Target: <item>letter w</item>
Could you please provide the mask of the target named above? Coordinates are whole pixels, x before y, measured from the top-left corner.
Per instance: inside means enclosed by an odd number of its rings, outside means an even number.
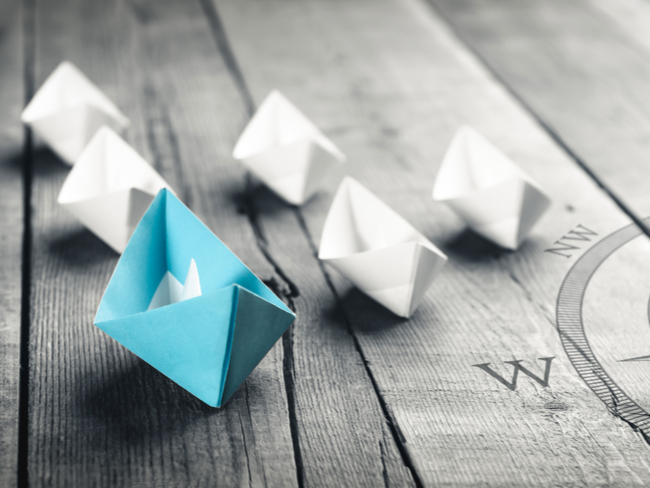
[[[567,235],[563,236],[562,240],[571,240],[588,241],[592,240],[586,236],[597,236],[598,234],[592,231],[580,224],[576,228],[570,231]],[[585,229],[582,231],[575,230],[579,228]],[[572,235],[578,237],[571,237]]]
[[[544,252],[553,253],[557,255],[569,258],[573,255],[569,253],[565,253],[565,251],[572,251],[579,250],[579,247],[562,241],[584,241],[588,242],[591,240],[589,236],[597,236],[597,233],[585,227],[581,223],[575,228],[553,244],[559,247],[546,249]]]
[[[556,245],[559,247],[546,249],[545,252],[553,253],[565,257],[569,258],[573,255],[566,252],[566,254],[562,251],[572,251],[581,249],[577,246],[574,246],[560,241],[565,238],[563,237],[562,239],[555,242],[554,245]]]
[[[521,370],[522,372],[534,380],[543,387],[547,387],[550,375],[551,363],[554,357],[547,357],[545,358],[538,358],[538,360],[546,361],[546,365],[544,375],[544,379],[540,378],[520,364],[523,360],[507,361],[503,363],[513,365],[514,369],[511,382],[509,382],[489,367],[489,363],[472,365],[483,370],[491,376],[513,391],[516,390],[519,371]]]

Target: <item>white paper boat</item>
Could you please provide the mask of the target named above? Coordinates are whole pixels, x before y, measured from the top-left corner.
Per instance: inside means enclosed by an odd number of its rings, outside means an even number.
[[[72,169],[64,183],[57,201],[74,215],[89,229],[118,253],[123,251],[137,224],[160,189],[170,187],[160,175],[129,145],[111,129],[104,125],[96,134],[87,145]]]
[[[340,185],[325,221],[318,258],[333,266],[363,292],[383,305],[398,316],[409,317],[417,307],[434,279],[448,258],[434,245],[405,220],[354,179],[347,176]]]
[[[50,75],[23,111],[21,118],[63,161],[71,165],[75,162],[85,146],[101,126],[107,125],[119,132],[131,124],[128,119],[81,71],[68,61],[63,61]]]
[[[517,248],[550,205],[551,200],[540,187],[513,162],[473,128],[465,126],[458,131],[445,155],[433,188],[433,199],[447,204],[477,233],[503,247],[513,250]]]
[[[338,166],[345,161],[345,157],[332,142],[287,99],[279,91],[273,91],[266,98],[241,135],[233,151],[233,157],[241,162],[257,177],[277,194],[291,204],[300,205],[329,183],[327,176]]]
[[[164,275],[149,305],[148,310],[151,310],[200,296],[202,296],[199,276],[195,260],[191,258],[190,266],[184,284],[181,284],[179,280],[169,271]]]

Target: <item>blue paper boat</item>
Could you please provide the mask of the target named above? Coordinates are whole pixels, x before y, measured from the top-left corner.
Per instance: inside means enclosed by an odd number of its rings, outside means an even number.
[[[219,407],[229,399],[295,319],[295,315],[186,207],[168,190],[162,188],[140,221],[121,257],[102,299],[94,321],[95,325],[135,354],[210,406]],[[169,272],[175,281],[184,277],[190,266],[195,267],[200,278],[200,296],[149,310],[154,295]]]

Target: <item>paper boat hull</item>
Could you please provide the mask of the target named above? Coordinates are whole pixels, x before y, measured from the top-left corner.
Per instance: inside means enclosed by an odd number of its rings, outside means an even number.
[[[294,317],[236,284],[209,295],[205,295],[126,317],[96,324],[101,330],[176,383],[210,406],[219,407],[227,401],[269,351],[290,325]]]
[[[261,180],[275,193],[290,204],[297,205],[302,205],[321,189],[327,186],[329,182],[328,176],[342,163],[319,145],[309,140],[303,140],[288,145],[276,147],[242,159],[242,163],[257,177]]]
[[[407,318],[413,313],[423,298],[431,284],[446,262],[446,258],[418,242],[413,242],[387,248],[360,253],[343,257],[323,260],[334,267],[358,288],[363,292],[399,316]],[[390,266],[385,265],[390,262]]]
[[[91,199],[60,204],[76,217],[92,232],[118,253],[122,253],[139,221],[154,198],[154,196],[135,188],[131,188]]]
[[[516,250],[526,237],[532,228],[542,216],[550,204],[550,199],[536,186],[525,180],[511,180],[494,187],[462,197],[444,201],[478,234],[502,247],[512,250]]]

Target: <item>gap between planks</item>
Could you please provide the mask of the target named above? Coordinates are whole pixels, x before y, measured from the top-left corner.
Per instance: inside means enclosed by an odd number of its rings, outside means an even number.
[[[311,249],[327,284],[336,301],[337,307],[344,318],[347,331],[353,339],[354,346],[361,359],[366,373],[371,383],[386,422],[390,429],[393,439],[397,446],[404,465],[410,472],[417,487],[422,487],[423,484],[404,445],[405,440],[383,397],[356,336],[329,275],[318,258],[318,251],[299,207],[293,207],[292,210],[298,221],[299,226]],[[211,0],[198,0],[206,15],[214,41],[242,98],[250,117],[255,113],[256,105],[230,44],[216,7]],[[302,488],[305,478],[297,428],[296,406],[293,390],[293,366],[292,327],[283,336],[285,386],[287,397],[297,473],[298,484]],[[257,223],[257,217],[249,172],[246,183],[246,214],[255,234],[258,247],[269,263],[283,280],[289,291],[279,290],[277,286],[270,287],[282,296],[294,311],[293,298],[299,297],[299,290],[271,256],[260,228]]]
[[[22,164],[23,172],[23,215],[24,221],[21,272],[21,305],[19,399],[18,440],[18,458],[17,481],[18,487],[25,488],[29,486],[28,472],[29,404],[29,343],[30,335],[31,261],[32,243],[31,200],[33,173],[33,139],[31,131],[28,127],[24,127],[24,140]],[[24,83],[24,105],[26,106],[34,93],[35,43],[35,0],[24,0],[22,4],[23,8],[23,23],[22,27],[24,47],[23,57],[24,61],[23,71]]]
[[[420,0],[430,8],[433,14],[441,19],[447,26],[449,30],[464,47],[477,61],[508,93],[521,107],[525,111],[531,116],[540,127],[567,155],[615,204],[620,210],[626,214],[637,227],[650,239],[650,227],[640,218],[623,201],[589,166],[576,152],[572,150],[559,133],[550,126],[517,91],[488,61],[463,34],[461,30],[445,12],[443,8],[436,5],[435,0]],[[634,431],[639,432],[644,442],[650,446],[650,438],[633,424],[615,412],[611,412],[613,416],[623,421]],[[557,324],[553,323],[553,327],[557,328]]]

